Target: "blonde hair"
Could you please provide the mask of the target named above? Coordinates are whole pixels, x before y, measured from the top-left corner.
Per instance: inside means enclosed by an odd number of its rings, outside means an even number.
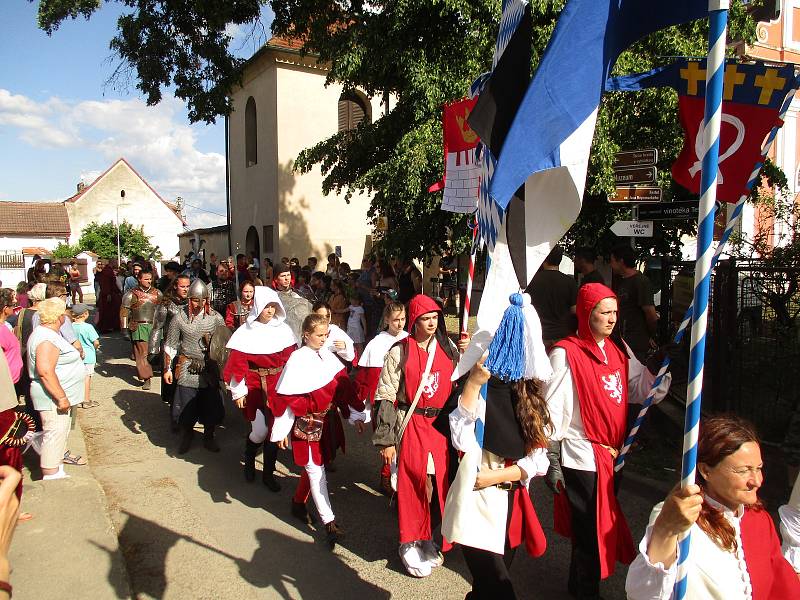
[[[39,302],[45,300],[47,285],[43,283],[36,283],[31,289],[28,293],[29,299],[33,302]]]
[[[66,303],[62,298],[54,297],[42,301],[39,303],[38,308],[40,323],[45,325],[55,323],[61,315],[65,314],[66,310]]]

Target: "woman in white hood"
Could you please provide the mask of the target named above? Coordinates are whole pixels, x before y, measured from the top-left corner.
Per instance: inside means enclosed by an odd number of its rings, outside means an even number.
[[[274,476],[278,448],[276,443],[269,441],[268,434],[274,420],[271,404],[275,394],[275,388],[282,371],[292,352],[297,348],[296,339],[291,329],[285,322],[286,313],[276,291],[263,286],[256,286],[251,309],[244,325],[236,330],[227,344],[230,354],[224,370],[224,378],[236,404],[251,423],[251,432],[246,440],[244,466],[244,477],[249,483],[255,479],[255,459],[260,445],[264,446],[262,481],[273,492],[280,491],[280,485]]]

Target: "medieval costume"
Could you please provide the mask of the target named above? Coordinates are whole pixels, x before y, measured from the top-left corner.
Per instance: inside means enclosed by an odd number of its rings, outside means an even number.
[[[341,328],[332,322],[329,325],[329,333],[326,344],[329,350],[335,354],[348,366],[351,366],[356,357],[353,339]],[[334,344],[338,341],[344,342],[346,348],[339,350]]]
[[[475,600],[486,598],[509,599],[516,598],[509,572],[517,547],[524,542],[527,553],[536,558],[546,550],[546,539],[528,493],[529,482],[534,477],[547,474],[549,463],[544,445],[548,431],[540,431],[542,446],[526,451],[527,446],[518,414],[519,399],[516,382],[505,382],[493,375],[486,384],[486,398],[479,396],[471,411],[460,401],[449,417],[452,442],[457,451],[464,453],[446,499],[442,530],[443,537],[449,542],[460,544],[468,567],[473,577],[473,588],[468,598]],[[542,383],[550,379],[552,372],[542,339],[540,322],[533,306],[526,300],[524,333],[527,352],[522,378]],[[510,473],[500,475],[513,479],[476,489],[478,473],[499,472],[514,464],[519,468],[520,480]],[[479,421],[483,427],[482,446],[476,438],[476,425]]]
[[[274,476],[278,448],[276,442],[268,440],[268,433],[273,423],[273,413],[271,409],[277,383],[284,366],[297,346],[294,334],[285,322],[285,312],[276,293],[272,289],[258,286],[255,291],[251,309],[244,325],[233,334],[227,345],[230,353],[223,375],[234,401],[244,397],[245,404],[242,410],[246,419],[251,423],[251,431],[246,441],[244,467],[244,475],[247,482],[255,479],[255,457],[262,444],[264,453],[262,479],[265,485],[273,491],[280,491],[280,486]],[[275,315],[266,324],[260,321],[259,316],[268,304],[276,304]]]
[[[222,315],[226,315],[228,306],[233,302],[237,300],[237,290],[235,281],[231,278],[222,279],[218,279],[210,285],[210,304],[212,309]]]
[[[225,323],[228,328],[235,331],[244,324],[247,319],[254,301],[246,302],[242,300],[237,300],[228,304],[225,311]]]
[[[294,290],[294,277],[292,276],[290,285],[288,287],[280,285],[278,278],[283,274],[290,271],[289,267],[285,265],[279,265],[273,268],[273,274],[272,287],[277,292],[286,313],[286,322],[295,334],[299,344],[302,339],[302,325],[306,316],[312,312],[312,304]]]
[[[174,366],[174,379],[176,386],[172,407],[172,417],[182,432],[182,438],[178,453],[182,454],[188,451],[193,435],[194,425],[199,421],[204,427],[204,445],[209,451],[218,452],[219,448],[214,439],[214,430],[224,417],[223,401],[220,388],[220,375],[215,365],[208,357],[208,341],[220,327],[225,328],[223,317],[210,307],[208,301],[209,294],[206,285],[198,278],[191,285],[189,291],[189,303],[175,314],[170,323],[164,345],[164,372]],[[192,308],[192,300],[201,302],[198,310]]]
[[[144,382],[143,389],[149,389],[153,372],[148,360],[148,344],[153,325],[155,310],[161,299],[162,295],[160,291],[151,285],[147,289],[141,286],[141,276],[137,285],[125,293],[122,298],[120,316],[122,327],[129,330],[138,377]]]
[[[410,303],[408,324],[410,335],[393,346],[387,355],[380,377],[376,398],[381,404],[373,443],[379,447],[394,446],[397,450],[397,484],[400,554],[409,573],[415,576],[423,576],[430,571],[420,566],[420,545],[425,544],[426,558],[432,554],[431,502],[435,492],[439,515],[443,513],[448,484],[448,439],[434,427],[434,419],[439,415],[451,392],[451,377],[457,352],[447,337],[443,314],[433,298],[417,294]],[[438,313],[438,330],[424,349],[413,336],[417,318],[430,313]],[[405,418],[415,401],[417,405],[408,419]]]
[[[602,284],[586,284],[579,291],[577,302],[578,333],[556,343],[549,355],[554,374],[547,387],[546,398],[554,430],[552,440],[561,442],[561,461],[567,493],[556,494],[555,531],[573,539],[569,581],[569,592],[579,597],[595,598],[599,592],[599,581],[613,574],[617,562],[629,563],[636,557],[631,535],[615,493],[613,464],[626,436],[628,403],[643,403],[655,378],[626,348],[618,346],[608,337],[597,343],[589,323],[592,311],[605,298],[616,298],[612,291]],[[654,400],[662,399],[669,388],[671,376],[666,374]]]
[[[117,283],[117,277],[114,270],[110,264],[106,264],[98,276],[100,295],[97,299],[97,305],[99,314],[98,329],[100,333],[106,333],[120,330],[120,324],[121,290]]]
[[[367,409],[371,414],[374,431],[376,424],[376,417],[379,405],[375,398],[381,373],[385,358],[392,346],[408,336],[408,332],[400,331],[396,337],[384,330],[369,342],[358,362],[358,370],[354,379],[354,385],[356,393],[358,399],[364,401],[367,405]],[[390,478],[390,468],[388,464],[382,463],[380,477],[381,487],[386,494],[391,493]]]
[[[173,317],[186,306],[188,299],[180,299],[173,295],[164,295],[155,310],[153,321],[153,325],[148,342],[148,352],[149,356],[161,356],[163,349],[164,337],[169,328],[169,325]],[[175,392],[174,371],[172,383],[168,384],[164,381],[162,372],[161,393],[162,400],[166,403],[172,404]]]
[[[800,598],[800,580],[781,552],[780,542],[769,514],[765,509],[742,505],[734,512],[706,495],[704,500],[723,514],[735,533],[735,550],[731,552],[723,549],[696,523],[691,526],[691,555],[687,578],[687,600],[770,600]],[[677,560],[667,569],[660,563],[651,564],[647,552],[653,525],[664,504],[660,502],[652,511],[648,527],[639,547],[639,552],[629,569],[626,581],[626,591],[628,599],[667,600],[672,598],[677,574]]]
[[[798,475],[795,481],[789,502],[779,508],[779,513],[781,522],[780,526],[781,536],[783,541],[782,546],[783,555],[792,566],[796,573],[800,573],[800,475]]]
[[[305,468],[292,502],[292,513],[303,521],[308,519],[305,506],[310,494],[327,531],[328,541],[332,548],[341,532],[335,522],[335,518],[328,495],[322,446],[325,415],[332,410],[340,410],[351,422],[367,420],[363,404],[357,401],[350,380],[340,360],[325,347],[315,350],[305,345],[293,353],[286,364],[276,387],[277,393],[271,407],[276,417],[270,439],[277,442],[290,434],[295,465]]]

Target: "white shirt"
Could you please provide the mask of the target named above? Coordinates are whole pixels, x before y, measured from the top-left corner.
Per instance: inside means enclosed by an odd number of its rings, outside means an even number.
[[[796,479],[789,502],[779,508],[780,524],[780,530],[782,541],[782,550],[784,556],[796,572],[800,573],[800,474]]]
[[[745,510],[741,505],[735,513],[706,496],[708,502],[723,513],[734,529],[737,549],[733,552],[723,550],[695,524],[691,528],[690,568],[688,572],[686,600],[752,600],[752,587],[743,552],[741,534],[741,519]],[[629,568],[626,580],[626,592],[629,600],[669,600],[672,596],[677,574],[677,559],[669,569],[665,569],[663,563],[651,563],[647,555],[647,551],[654,523],[664,504],[660,503],[653,508],[645,535],[639,546],[639,554]]]
[[[550,439],[561,442],[561,462],[564,467],[587,471],[596,471],[593,447],[587,439],[581,417],[578,396],[564,348],[555,347],[549,354],[553,375],[548,383],[545,396],[554,431]],[[626,344],[626,349],[630,357],[628,365],[628,403],[642,404],[646,398],[655,379],[648,369],[634,357]],[[667,373],[658,388],[653,403],[658,403],[666,394],[671,383],[671,373]],[[598,344],[604,355],[604,341]]]

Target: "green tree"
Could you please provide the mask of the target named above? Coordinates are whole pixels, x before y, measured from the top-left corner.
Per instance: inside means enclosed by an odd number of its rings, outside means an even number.
[[[78,244],[82,249],[91,251],[101,257],[109,259],[117,256],[117,228],[114,222],[100,224],[92,222],[83,229]],[[150,257],[158,259],[162,256],[157,247],[153,247],[148,236],[144,234],[143,229],[135,227],[127,221],[123,221],[119,226],[120,246],[122,256],[126,257],[139,256],[146,258]]]
[[[303,39],[303,52],[317,56],[320,63],[328,68],[328,81],[387,99],[390,110],[350,132],[339,133],[300,153],[295,166],[302,173],[319,165],[324,175],[323,192],[368,193],[373,199],[368,217],[388,216],[390,228],[382,242],[385,251],[420,257],[439,251],[452,231],[457,251],[469,243],[464,219],[439,210],[441,195],[426,193],[427,187],[442,176],[441,104],[462,96],[476,76],[489,69],[500,18],[500,0],[272,0],[273,33]],[[119,19],[119,30],[111,45],[127,66],[137,71],[138,86],[151,104],[159,101],[164,87],[174,84],[176,95],[188,101],[190,119],[210,121],[231,110],[227,92],[240,78],[242,63],[229,54],[225,24],[253,24],[263,3],[258,0],[222,0],[211,3],[186,0],[125,0],[132,11]],[[607,228],[628,211],[611,207],[604,198],[613,188],[612,162],[615,151],[645,147],[659,148],[660,181],[666,197],[685,198],[687,193],[673,185],[668,171],[681,146],[682,134],[677,117],[677,98],[673,90],[663,89],[630,94],[605,94],[598,118],[589,171],[583,212],[566,237],[567,245],[589,243],[605,250],[618,241]],[[667,62],[669,56],[698,56],[706,53],[707,20],[701,20],[650,35],[621,56],[615,73],[642,71]],[[40,0],[39,25],[51,34],[65,18],[89,17],[100,4],[99,0]],[[548,41],[565,0],[532,1],[534,72]],[[681,234],[695,231],[691,222],[667,222],[653,239],[644,241],[641,252],[664,254],[677,251]],[[739,0],[731,2],[729,39],[752,41],[756,26]]]
[[[53,249],[52,254],[54,258],[65,259],[73,258],[83,251],[81,244],[71,245],[61,242]]]

